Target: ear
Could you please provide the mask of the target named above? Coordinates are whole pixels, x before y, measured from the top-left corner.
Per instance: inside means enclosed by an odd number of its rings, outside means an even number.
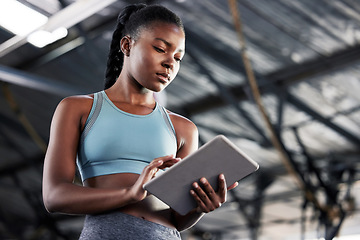
[[[130,54],[131,43],[131,39],[130,36],[125,36],[121,39],[120,44],[120,46],[121,50],[125,56],[129,56]]]

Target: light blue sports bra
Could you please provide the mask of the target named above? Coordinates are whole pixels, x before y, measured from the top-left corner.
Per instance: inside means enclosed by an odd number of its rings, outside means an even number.
[[[78,152],[77,164],[82,180],[97,176],[119,173],[133,173],[140,174],[145,166],[149,164],[153,159],[171,154],[176,155],[177,145],[175,131],[170,119],[165,109],[157,103],[155,108],[149,115],[136,115],[125,112],[116,107],[103,90],[94,94],[94,98],[92,108],[87,120],[81,136]]]

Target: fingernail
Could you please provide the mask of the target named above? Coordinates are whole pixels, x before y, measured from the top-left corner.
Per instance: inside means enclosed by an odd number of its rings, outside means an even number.
[[[226,179],[225,178],[224,174],[220,174],[219,178],[222,180]]]
[[[201,183],[205,184],[206,183],[206,179],[205,178],[201,178],[200,181]]]
[[[199,186],[197,182],[194,182],[193,184],[194,188],[198,188]]]

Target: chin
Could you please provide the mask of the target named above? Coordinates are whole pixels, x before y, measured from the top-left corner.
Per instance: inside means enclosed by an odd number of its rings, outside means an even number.
[[[151,89],[148,89],[154,92],[158,93],[164,90],[167,86],[159,85],[161,86],[155,86]]]
[[[157,93],[162,91],[165,87],[161,86],[142,86],[142,88],[141,92],[145,93],[150,92],[155,92]]]
[[[157,94],[161,93],[164,89],[165,88],[160,88],[162,89],[155,89],[151,91],[155,93]]]

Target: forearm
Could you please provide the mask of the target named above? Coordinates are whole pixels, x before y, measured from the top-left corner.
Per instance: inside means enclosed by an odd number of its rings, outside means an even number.
[[[205,214],[206,213],[198,213],[195,208],[194,210],[183,216],[174,211],[173,212],[174,219],[175,225],[178,231],[183,231],[188,229],[194,226]]]
[[[46,209],[50,212],[55,212],[69,214],[93,214],[116,209],[131,203],[134,201],[129,195],[129,190],[125,188],[121,189],[102,189],[79,186],[71,183],[62,183],[52,189],[45,192],[43,196]]]

